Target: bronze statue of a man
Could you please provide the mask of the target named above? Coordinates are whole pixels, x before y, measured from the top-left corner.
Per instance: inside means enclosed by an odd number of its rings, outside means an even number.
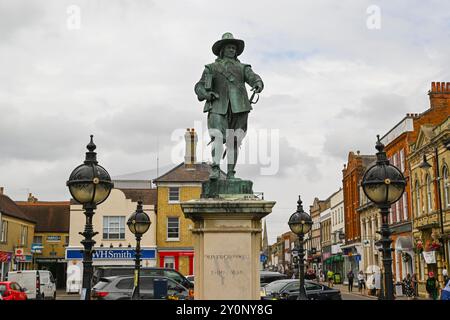
[[[247,130],[247,124],[248,114],[252,108],[248,96],[245,83],[249,84],[255,93],[260,93],[264,87],[262,79],[257,74],[253,72],[250,65],[241,63],[237,58],[243,51],[245,45],[243,40],[235,39],[231,33],[225,33],[220,40],[214,43],[212,50],[217,57],[214,63],[206,65],[200,80],[195,86],[195,92],[200,102],[206,100],[203,112],[208,112],[208,130],[213,143],[212,152],[213,164],[210,179],[218,179],[220,175],[220,159],[223,153],[223,144],[226,144],[227,162],[227,179],[234,179],[239,146],[240,146]]]

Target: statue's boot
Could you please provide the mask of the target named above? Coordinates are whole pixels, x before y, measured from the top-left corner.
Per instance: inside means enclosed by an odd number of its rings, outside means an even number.
[[[220,166],[216,164],[213,164],[212,167],[212,171],[209,178],[211,179],[209,180],[215,180],[219,179],[220,175]]]
[[[238,150],[236,147],[236,143],[231,149],[228,145],[227,148],[227,179],[235,179],[235,172],[236,174],[235,168],[238,156]]]
[[[235,179],[235,173],[236,173],[234,169],[235,165],[228,165],[227,175],[227,179]]]

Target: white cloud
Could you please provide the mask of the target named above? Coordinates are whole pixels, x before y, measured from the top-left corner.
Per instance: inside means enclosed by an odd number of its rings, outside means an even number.
[[[286,221],[295,209],[298,194],[302,195],[306,209],[315,197],[326,198],[341,185],[341,169],[349,151],[374,152],[375,135],[385,133],[408,112],[421,112],[428,107],[427,91],[431,81],[449,81],[448,57],[450,49],[449,30],[450,4],[440,1],[376,1],[381,10],[381,30],[370,30],[366,28],[367,10],[373,1],[247,1],[229,0],[224,8],[222,1],[175,1],[176,5],[162,1],[43,1],[0,1],[0,143],[1,147],[0,164],[1,183],[14,199],[24,199],[27,187],[41,199],[55,200],[68,198],[65,180],[75,165],[82,161],[90,133],[94,133],[101,163],[114,175],[145,170],[156,166],[156,135],[160,141],[160,163],[170,163],[170,136],[174,129],[192,127],[194,121],[204,121],[205,115],[192,89],[200,76],[204,65],[213,61],[211,46],[227,30],[247,42],[241,60],[252,65],[265,81],[265,90],[250,116],[249,125],[255,128],[279,129],[283,142],[280,163],[284,164],[279,176],[270,177],[254,176],[255,190],[264,191],[267,198],[278,202],[268,220],[270,242],[274,241],[277,234],[288,230]],[[67,8],[71,4],[81,8],[81,29],[72,31],[67,28]],[[253,173],[242,167],[242,174]]]

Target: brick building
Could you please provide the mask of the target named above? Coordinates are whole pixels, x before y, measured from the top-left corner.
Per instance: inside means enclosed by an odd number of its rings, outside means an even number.
[[[33,242],[34,245],[40,245],[39,249],[34,250],[34,268],[49,270],[57,280],[57,288],[64,288],[66,283],[66,268],[65,251],[66,247],[69,243],[70,202],[71,201],[39,201],[30,193],[27,201],[17,201],[16,203],[21,209],[25,213],[36,221],[35,232]]]
[[[346,273],[351,269],[355,275],[363,268],[362,259],[363,249],[362,251],[360,217],[357,210],[360,206],[360,190],[359,186],[365,171],[372,162],[376,160],[376,155],[360,155],[359,150],[357,153],[349,152],[348,161],[343,170],[343,185],[344,207],[345,233],[345,245],[340,247],[342,248],[344,259],[344,269]]]
[[[425,282],[429,271],[433,271],[437,276],[441,289],[444,285],[442,269],[447,265],[450,253],[449,246],[450,222],[450,181],[449,177],[450,159],[450,116],[439,125],[422,125],[416,143],[412,145],[411,153],[408,159],[410,163],[411,171],[413,226],[413,230],[415,258],[415,265],[419,279],[419,294],[426,297]],[[427,162],[432,166],[429,168],[420,167],[424,159],[424,154],[427,158]]]
[[[160,267],[167,267],[176,269],[185,275],[193,274],[194,253],[193,238],[191,233],[194,223],[189,219],[185,218],[180,203],[186,201],[200,198],[202,190],[202,182],[208,181],[211,170],[211,165],[206,163],[196,163],[196,149],[197,135],[194,130],[188,129],[186,133],[186,152],[185,161],[153,181],[157,187],[157,233],[158,263]]]
[[[392,236],[393,258],[393,271],[396,281],[399,281],[405,277],[407,273],[412,273],[416,271],[413,262],[414,258],[412,232],[412,188],[410,172],[410,166],[407,160],[411,153],[411,147],[416,141],[423,125],[435,126],[443,121],[450,115],[450,83],[432,82],[431,89],[428,93],[430,100],[430,107],[422,113],[418,114],[408,114],[381,139],[385,146],[385,150],[391,163],[398,167],[403,173],[406,179],[407,183],[404,195],[399,201],[392,206],[390,214],[389,220],[393,234]]]
[[[321,234],[320,213],[327,209],[327,204],[325,200],[320,200],[316,197],[310,207],[310,213],[313,223],[312,227],[308,241],[309,242],[308,247],[311,249],[315,249],[316,254],[311,254],[309,258],[310,259],[309,264],[310,268],[311,268],[317,272],[322,269],[322,257]]]
[[[4,281],[8,272],[14,270],[32,270],[32,257],[31,246],[34,235],[34,231],[36,223],[34,219],[30,217],[10,198],[4,194],[4,188],[0,186],[0,281]]]

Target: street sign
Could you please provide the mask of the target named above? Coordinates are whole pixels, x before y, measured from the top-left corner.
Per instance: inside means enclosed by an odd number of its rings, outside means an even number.
[[[263,263],[267,261],[267,256],[263,254],[261,254],[260,257],[260,262],[264,262]]]
[[[42,253],[43,245],[39,243],[33,243],[31,246],[31,252],[34,253]]]
[[[23,248],[16,248],[15,250],[15,254],[16,258],[18,256],[23,256],[24,254]]]

